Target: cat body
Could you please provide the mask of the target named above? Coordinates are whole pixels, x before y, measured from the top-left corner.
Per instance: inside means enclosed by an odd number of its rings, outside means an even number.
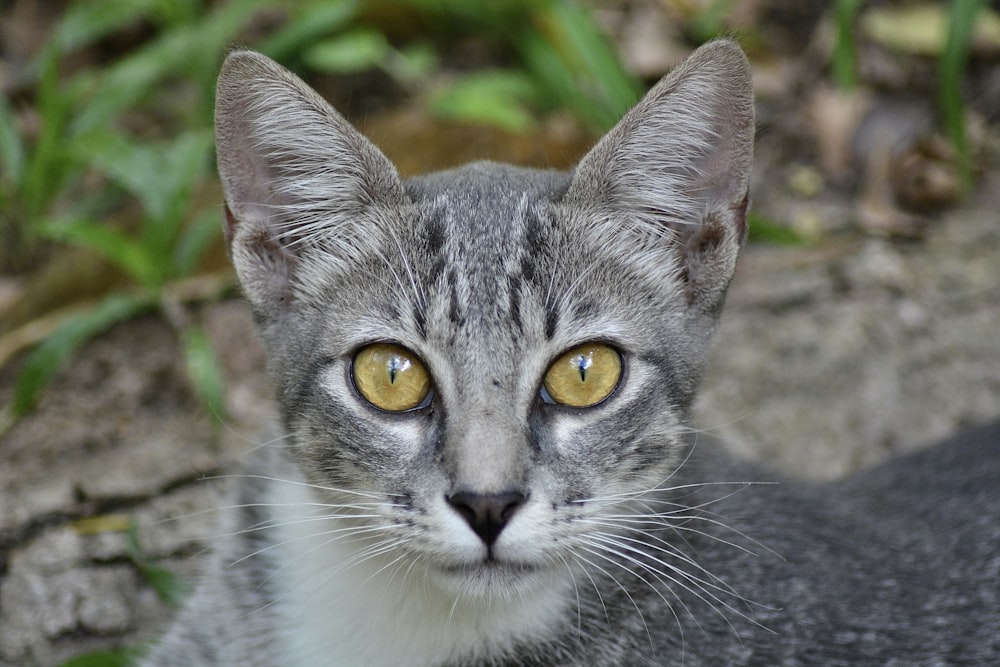
[[[236,491],[203,583],[146,662],[147,667],[215,665],[427,665],[839,665],[988,664],[1000,661],[1000,500],[999,426],[834,484],[812,485],[781,479],[736,460],[685,426],[708,344],[744,239],[754,120],[749,68],[739,48],[722,40],[705,46],[649,93],[569,174],[483,163],[403,181],[386,158],[303,83],[265,57],[241,50],[230,55],[220,76],[216,115],[219,167],[226,195],[226,237],[236,271],[267,349],[283,425],[283,436],[255,453]]]

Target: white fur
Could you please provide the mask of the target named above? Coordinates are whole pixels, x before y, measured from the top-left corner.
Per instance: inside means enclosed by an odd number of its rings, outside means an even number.
[[[316,522],[295,522],[289,516],[289,524],[279,529],[276,542],[282,544],[280,561],[288,564],[274,575],[285,594],[278,603],[277,611],[288,620],[280,624],[283,649],[275,652],[286,657],[286,664],[302,667],[344,665],[355,667],[388,667],[430,665],[474,654],[488,647],[501,649],[516,640],[544,637],[573,604],[571,576],[555,577],[544,586],[503,599],[462,596],[447,590],[430,577],[426,563],[403,560],[392,554],[356,562],[365,547],[349,538],[333,539],[321,533],[336,529],[336,519],[318,529]],[[273,488],[271,501],[284,508],[315,501],[307,487],[281,483]]]

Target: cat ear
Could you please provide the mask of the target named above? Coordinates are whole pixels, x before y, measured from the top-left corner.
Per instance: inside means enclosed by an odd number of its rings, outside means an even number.
[[[347,256],[378,234],[377,225],[364,224],[375,208],[401,205],[406,199],[398,173],[390,161],[303,81],[262,54],[240,50],[228,54],[218,78],[215,117],[217,161],[226,201],[225,234],[228,248],[244,291],[254,308],[276,307],[292,296],[294,286],[310,282],[308,258],[320,249],[328,259]]]
[[[745,56],[736,44],[722,39],[702,46],[671,74],[659,82],[579,163],[565,199],[588,209],[603,222],[596,226],[606,242],[622,239],[624,252],[635,252],[646,246],[661,258],[664,244],[675,251],[676,265],[665,267],[672,277],[679,275],[684,281],[689,303],[711,311],[719,307],[735,266],[737,254],[745,239],[754,124],[751,72]]]

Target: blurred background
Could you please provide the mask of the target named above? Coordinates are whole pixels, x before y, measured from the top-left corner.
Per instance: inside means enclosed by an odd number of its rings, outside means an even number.
[[[754,65],[758,126],[750,244],[741,261],[697,411],[698,424],[738,451],[791,473],[821,479],[835,477],[1000,413],[1000,13],[986,1],[641,0],[340,0],[277,2],[258,0],[5,0],[0,12],[0,667],[121,665],[155,632],[187,587],[205,536],[212,534],[219,480],[258,441],[272,416],[263,359],[228,267],[221,237],[221,191],[215,176],[211,125],[215,77],[226,50],[237,44],[262,51],[300,74],[396,162],[404,176],[482,158],[567,169],[648,87],[704,42],[723,34],[740,42]]]

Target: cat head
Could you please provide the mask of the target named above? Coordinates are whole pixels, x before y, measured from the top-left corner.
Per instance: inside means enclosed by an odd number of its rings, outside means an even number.
[[[611,514],[672,477],[684,454],[684,422],[746,228],[753,127],[752,89],[748,64],[738,46],[721,40],[704,46],[654,88],[567,174],[483,163],[403,181],[387,158],[302,81],[262,55],[243,50],[230,53],[219,77],[216,116],[218,166],[226,197],[226,239],[237,274],[266,345],[291,451],[311,481],[337,497],[383,498],[381,509],[364,523],[408,536],[399,545],[447,584],[483,594],[506,592],[547,568],[564,568],[589,519]]]

